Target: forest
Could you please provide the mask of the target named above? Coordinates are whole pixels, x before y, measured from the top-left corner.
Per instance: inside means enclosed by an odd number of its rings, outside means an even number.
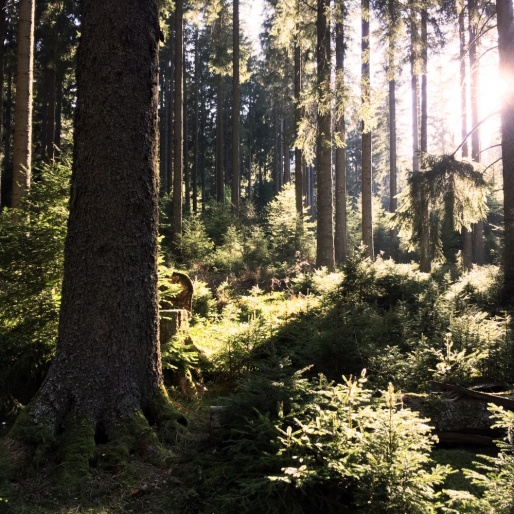
[[[512,0],[0,0],[0,514],[234,514],[512,514],[514,510],[514,19]]]

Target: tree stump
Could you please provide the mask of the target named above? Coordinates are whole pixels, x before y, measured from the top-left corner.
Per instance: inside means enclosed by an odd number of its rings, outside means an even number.
[[[161,346],[170,342],[173,337],[181,331],[188,332],[189,326],[189,312],[185,309],[168,309],[160,311],[160,342]]]

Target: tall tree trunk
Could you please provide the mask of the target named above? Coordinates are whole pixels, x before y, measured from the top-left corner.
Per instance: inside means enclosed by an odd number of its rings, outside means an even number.
[[[189,162],[189,133],[188,112],[187,107],[188,103],[186,74],[184,67],[183,72],[183,162],[185,193],[185,211],[190,214],[191,210],[191,176]]]
[[[411,78],[412,100],[412,126],[413,148],[413,172],[420,172],[420,140],[419,117],[419,70],[421,57],[419,27],[417,8],[413,1],[411,0]],[[421,216],[420,253],[420,271],[425,272],[430,272],[431,268],[430,247],[430,232],[429,207],[425,198],[418,206]]]
[[[504,219],[504,253],[503,257],[504,269],[504,276],[503,299],[506,304],[514,304],[514,92],[511,88],[503,100],[501,108],[502,158],[503,163]],[[514,26],[512,0],[496,0],[499,57],[501,74],[507,78],[514,74]]]
[[[183,135],[184,105],[183,84],[184,62],[183,29],[183,0],[176,0],[175,5],[175,44],[174,69],[175,73],[174,88],[174,155],[173,161],[174,165],[173,174],[173,221],[172,225],[173,241],[176,246],[182,233],[183,180]]]
[[[77,77],[77,107],[75,123],[75,146],[68,231],[67,236],[57,352],[49,372],[35,400],[24,410],[10,437],[26,440],[29,425],[47,438],[55,437],[62,446],[59,469],[69,477],[68,485],[79,487],[94,451],[96,437],[118,443],[117,452],[138,453],[142,445],[156,439],[145,420],[145,416],[157,422],[156,401],[164,408],[166,396],[163,386],[159,345],[157,288],[158,185],[157,164],[158,46],[159,33],[157,0],[141,2],[120,2],[116,0],[91,0],[83,3]]]
[[[4,82],[5,76],[4,72],[5,50],[6,28],[7,25],[6,20],[6,0],[0,0],[0,211],[4,206],[4,198],[2,192],[4,185],[5,176],[4,175],[4,170],[5,164],[1,158],[5,156],[4,143]]]
[[[318,188],[317,217],[317,254],[316,263],[318,267],[324,266],[331,270],[335,269],[335,257],[333,225],[333,196],[332,159],[332,128],[330,99],[331,95],[330,72],[331,55],[330,42],[330,0],[317,0],[317,20],[316,24],[317,38],[316,54],[317,58],[318,91],[317,149]]]
[[[217,121],[216,144],[216,195],[217,203],[222,204],[224,203],[224,118],[223,114],[224,106],[224,93],[223,78],[220,73],[217,78]]]
[[[289,110],[288,108],[283,119],[283,128],[284,126],[283,135],[283,147],[284,175],[283,184],[288,184],[291,180],[291,169],[290,162],[291,158],[290,153],[290,136],[289,117],[287,114]]]
[[[300,100],[302,81],[302,68],[300,39],[298,35],[295,41],[294,54],[294,100],[295,98],[294,113],[295,135],[298,138],[299,125],[301,121],[302,109],[301,110]],[[304,186],[304,181],[302,157],[302,150],[295,143],[295,188],[296,210],[296,214],[299,220],[303,220]]]
[[[4,145],[5,145],[3,166],[2,187],[1,193],[2,197],[2,206],[11,207],[12,191],[12,178],[13,178],[11,145],[12,141],[12,96],[13,70],[11,66],[7,66],[7,82],[4,127]]]
[[[335,235],[334,239],[335,249],[335,259],[338,264],[346,262],[347,257],[346,194],[346,152],[345,147],[346,131],[344,109],[344,88],[345,84],[344,77],[344,63],[346,47],[343,22],[341,19],[336,25],[336,114],[335,129],[338,135],[339,141],[335,153]]]
[[[361,25],[362,29],[361,46],[361,96],[362,110],[361,131],[362,136],[361,147],[362,162],[361,166],[362,176],[361,180],[362,188],[362,241],[366,248],[366,253],[370,258],[374,258],[373,231],[372,204],[372,136],[371,131],[365,118],[369,112],[369,106],[371,101],[370,88],[370,43],[369,39],[370,33],[370,4],[369,0],[361,0]]]
[[[479,16],[477,0],[469,0],[468,4],[469,26],[469,52],[471,83],[471,123],[473,128],[478,127],[473,132],[471,136],[471,155],[473,162],[479,163],[481,154],[480,142],[479,113],[479,97],[480,90],[479,81],[480,63],[477,57],[478,53],[478,32]],[[473,259],[476,264],[484,265],[484,256],[483,233],[484,225],[483,221],[480,221],[473,226]]]
[[[420,138],[420,150],[423,154],[428,152],[428,85],[427,81],[428,61],[428,35],[427,30],[428,14],[426,9],[422,9],[421,14],[421,64],[422,68],[421,79],[421,115]]]
[[[32,118],[33,84],[34,40],[35,12],[35,0],[20,0],[19,5],[17,64],[15,114],[14,115],[15,124],[13,164],[12,208],[19,208],[25,191],[30,188],[31,176],[32,142]]]
[[[469,156],[467,137],[468,132],[467,109],[468,111],[467,100],[466,73],[466,46],[465,15],[464,0],[461,0],[460,11],[458,14],[459,32],[460,62],[461,107],[461,135],[463,142],[461,149],[461,155],[463,159]],[[466,228],[462,228],[463,247],[462,252],[462,262],[464,270],[469,270],[472,265],[472,232]]]
[[[194,128],[193,139],[194,137],[193,150],[194,155],[192,175],[193,213],[198,214],[198,176],[199,154],[199,115],[200,75],[199,46],[199,30],[197,25],[195,26],[194,47],[194,81],[195,85],[194,90]]]
[[[47,71],[48,72],[47,99],[46,133],[46,139],[45,143],[46,151],[46,161],[53,163],[55,159],[55,125],[56,103],[56,67],[54,63]]]
[[[397,207],[397,141],[396,118],[396,98],[395,63],[393,51],[389,53],[389,72],[390,74],[388,83],[389,89],[388,99],[389,105],[389,177],[390,183],[389,206],[389,213],[395,214]],[[398,262],[399,243],[398,236],[398,231],[395,227],[390,230],[390,256],[396,262]]]
[[[58,71],[56,78],[56,97],[55,120],[55,146],[54,148],[55,156],[59,156],[61,152],[62,123],[62,110],[63,98],[64,76],[64,72]]]
[[[240,37],[239,32],[239,0],[233,0],[233,95],[232,118],[232,175],[231,202],[233,211],[236,215],[239,213],[240,191],[240,92],[240,84],[239,61],[240,45],[239,41]]]
[[[172,191],[174,178],[174,161],[175,141],[174,126],[175,104],[175,52],[176,48],[175,41],[175,24],[176,26],[175,15],[175,10],[170,17],[169,26],[169,35],[168,39],[169,43],[168,90],[168,98],[167,121],[168,128],[167,133],[167,161],[166,165],[167,173],[167,187],[166,192],[171,195]]]

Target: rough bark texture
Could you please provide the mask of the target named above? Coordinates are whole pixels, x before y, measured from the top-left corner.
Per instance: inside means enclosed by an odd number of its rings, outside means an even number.
[[[296,136],[298,133],[299,126],[301,119],[302,111],[300,103],[302,76],[301,47],[298,35],[295,43],[294,54],[294,90],[295,106],[294,110],[295,130]],[[303,192],[304,188],[304,179],[302,157],[302,152],[301,148],[295,147],[295,187],[296,213],[299,220],[303,219],[303,210],[304,196]]]
[[[217,203],[222,204],[224,203],[224,125],[223,105],[224,103],[224,91],[223,78],[220,73],[217,78],[217,89],[216,140],[216,197]]]
[[[471,121],[472,127],[477,127],[471,135],[471,155],[473,162],[479,163],[481,159],[481,147],[479,121],[479,109],[480,87],[479,74],[480,76],[480,60],[478,59],[479,31],[479,18],[478,5],[476,0],[470,0],[468,3],[469,23],[469,54],[471,77]],[[480,221],[473,226],[473,261],[479,265],[483,265],[485,261],[483,233],[484,231],[484,222]]]
[[[374,258],[373,231],[372,206],[372,136],[371,131],[367,125],[365,118],[368,114],[371,99],[370,94],[370,43],[369,39],[370,33],[370,4],[369,0],[361,0],[362,17],[361,24],[362,29],[361,48],[361,99],[363,114],[361,125],[362,140],[361,144],[362,152],[362,177],[361,181],[362,187],[362,242],[366,248],[366,253],[370,258]]]
[[[397,138],[396,115],[396,62],[395,58],[396,50],[396,37],[394,28],[397,21],[397,16],[394,0],[388,0],[388,6],[389,22],[393,27],[389,36],[389,54],[388,85],[389,121],[389,180],[390,184],[389,205],[389,212],[395,213],[397,208]],[[390,230],[390,256],[394,261],[398,262],[399,246],[398,231],[395,227]]]
[[[468,130],[467,111],[466,65],[465,13],[464,6],[460,5],[460,11],[458,16],[459,28],[460,62],[461,107],[461,135],[463,142],[461,153],[463,159],[467,158],[469,154],[467,139]],[[472,264],[472,232],[466,228],[462,229],[462,260],[463,268],[467,270],[471,268]]]
[[[15,127],[14,140],[13,167],[12,208],[18,208],[24,193],[30,186],[31,178],[32,138],[32,109],[33,87],[34,40],[35,0],[20,0],[19,5],[17,65],[15,111],[14,116]]]
[[[183,104],[184,106],[183,73],[183,4],[182,0],[177,0],[175,4],[175,58],[174,105],[174,150],[173,183],[173,241],[176,246],[182,231],[183,178],[183,139],[184,129],[183,125],[184,113]]]
[[[504,98],[501,111],[502,153],[503,169],[504,197],[504,283],[503,298],[505,303],[514,303],[514,297],[514,91],[509,90],[509,94]],[[496,0],[500,72],[507,77],[511,76],[514,72],[514,28],[512,0]]]
[[[232,118],[232,178],[231,201],[233,212],[237,215],[239,211],[240,189],[240,147],[240,136],[239,132],[240,124],[240,85],[239,62],[239,0],[233,0],[233,95]]]
[[[331,129],[332,130],[330,98],[330,25],[329,20],[330,0],[317,0],[317,58],[318,92],[317,152],[318,184],[317,229],[317,267],[325,266],[331,271],[335,266],[335,259],[333,225],[333,185],[331,160],[332,156]]]
[[[164,401],[159,343],[157,288],[157,201],[158,197],[157,146],[158,54],[159,29],[157,0],[83,0],[81,34],[78,56],[74,159],[68,232],[65,248],[65,264],[57,352],[47,377],[34,401],[24,412],[13,429],[12,437],[40,443],[48,436],[59,435],[64,447],[62,454],[63,468],[78,474],[88,465],[94,445],[93,436],[115,440],[126,429],[124,437],[134,441],[151,433],[142,413],[156,412],[155,403]],[[77,449],[72,443],[81,437],[86,441]]]
[[[337,114],[335,128],[339,138],[339,144],[336,149],[335,156],[335,236],[335,258],[337,263],[344,263],[347,258],[347,234],[346,211],[346,150],[344,146],[346,135],[346,131],[344,111],[344,68],[345,46],[344,27],[342,22],[338,22],[336,26],[336,94],[338,95],[336,105]]]
[[[3,164],[1,160],[3,149],[1,146],[3,144],[4,126],[4,111],[3,107],[4,89],[4,67],[5,49],[6,21],[6,15],[5,11],[6,7],[6,0],[0,0],[0,99],[2,99],[2,107],[0,110],[0,210],[3,206],[3,196],[1,192],[3,188],[4,177],[3,168]]]

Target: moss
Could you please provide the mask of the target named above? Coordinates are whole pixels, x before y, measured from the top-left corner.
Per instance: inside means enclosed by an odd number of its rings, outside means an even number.
[[[87,418],[80,418],[72,421],[66,428],[60,441],[59,451],[60,463],[56,488],[56,493],[66,494],[78,491],[85,476],[89,475],[90,463],[95,453],[94,425],[91,419]]]
[[[145,403],[143,410],[145,415],[151,424],[161,425],[165,422],[170,422],[178,424],[178,425],[187,426],[188,422],[186,417],[173,405],[164,387],[162,387],[161,390]]]
[[[38,416],[38,421],[36,422],[31,415],[32,411],[32,404],[22,410],[19,414],[14,425],[8,434],[8,438],[21,444],[33,447],[32,463],[35,467],[39,467],[44,461],[48,452],[55,448],[56,441],[54,427],[49,417],[44,415]],[[20,467],[26,467],[25,464]]]

